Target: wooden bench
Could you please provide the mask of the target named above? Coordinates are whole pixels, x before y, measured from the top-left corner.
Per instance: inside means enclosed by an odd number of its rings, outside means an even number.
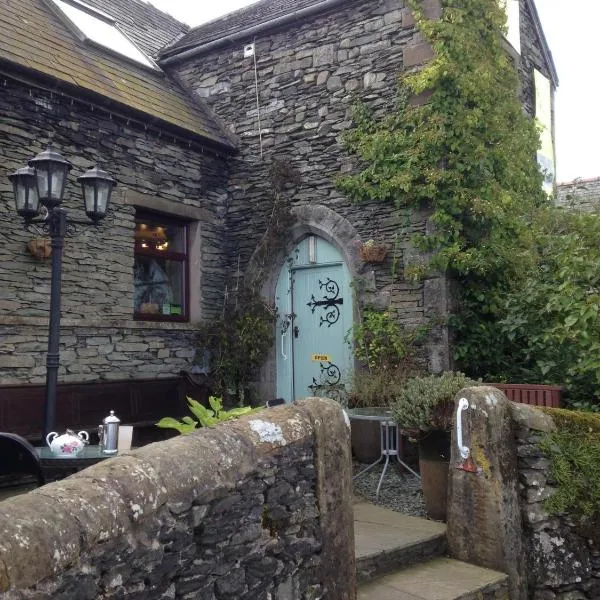
[[[69,383],[59,384],[57,392],[56,432],[64,431],[67,427],[76,430],[84,429],[93,434],[104,418],[113,409],[123,424],[133,425],[139,435],[139,428],[157,430],[153,425],[164,416],[181,417],[189,413],[185,397],[189,395],[205,404],[209,391],[208,386],[185,375],[166,379],[145,379],[105,382]],[[29,440],[41,441],[42,431],[45,390],[45,385],[9,385],[0,387],[0,430],[18,434]],[[164,438],[159,429],[156,433],[157,440]]]

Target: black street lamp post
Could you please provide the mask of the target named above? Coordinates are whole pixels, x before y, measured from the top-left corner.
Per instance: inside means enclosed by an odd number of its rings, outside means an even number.
[[[13,185],[16,211],[23,219],[25,226],[39,223],[50,236],[52,253],[50,310],[48,346],[46,365],[46,393],[44,409],[44,437],[54,429],[56,410],[56,397],[59,361],[62,257],[65,238],[69,225],[97,225],[106,215],[112,191],[116,183],[105,171],[97,168],[91,168],[78,178],[82,188],[85,211],[91,221],[79,221],[67,218],[67,214],[61,206],[68,174],[72,165],[57,152],[49,148],[29,161],[29,166],[19,169],[9,177]],[[39,217],[40,205],[46,208],[46,216]]]

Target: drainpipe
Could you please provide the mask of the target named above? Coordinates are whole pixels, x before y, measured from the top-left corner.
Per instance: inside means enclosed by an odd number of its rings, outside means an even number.
[[[289,24],[300,18],[312,16],[318,13],[341,4],[347,4],[349,0],[324,0],[319,3],[270,20],[201,45],[164,58],[159,58],[158,62],[160,66],[167,66],[210,51],[221,46],[234,43],[244,39],[246,40],[259,33],[265,30]]]

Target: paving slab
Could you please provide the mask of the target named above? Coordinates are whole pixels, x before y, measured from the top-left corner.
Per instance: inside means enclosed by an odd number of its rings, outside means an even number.
[[[495,600],[507,597],[507,575],[447,558],[437,558],[380,578],[359,588],[358,600],[465,600],[476,599]]]
[[[412,517],[367,503],[356,503],[354,509],[355,545],[357,581],[361,584],[380,576],[411,565],[444,555],[446,551],[446,528],[444,524],[416,517]]]
[[[430,540],[446,534],[446,524],[406,515],[367,503],[356,503],[354,507],[354,518],[356,557],[357,559],[382,552],[395,550],[399,548]]]

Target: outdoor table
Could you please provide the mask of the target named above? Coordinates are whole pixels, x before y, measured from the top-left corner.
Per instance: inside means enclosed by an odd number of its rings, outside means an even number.
[[[401,436],[398,426],[393,419],[391,410],[384,407],[370,407],[364,408],[347,409],[347,414],[351,420],[358,420],[379,421],[380,427],[380,442],[381,454],[377,461],[366,467],[353,477],[353,481],[374,467],[385,459],[384,467],[376,491],[376,498],[378,498],[381,486],[387,470],[390,461],[390,457],[395,456],[400,465],[417,477],[420,478],[419,474],[409,467],[400,457],[400,450]]]
[[[102,452],[101,446],[97,445],[86,445],[77,455],[63,457],[54,455],[48,446],[37,447],[35,448],[40,460],[40,465],[42,469],[46,483],[61,479],[86,468],[101,461],[118,455],[118,453],[107,454]]]

